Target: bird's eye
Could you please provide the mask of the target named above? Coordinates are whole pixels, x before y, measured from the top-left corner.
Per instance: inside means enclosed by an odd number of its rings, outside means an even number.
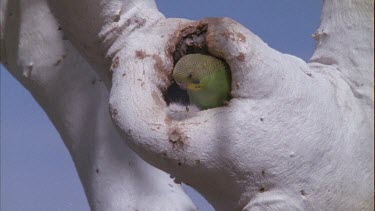
[[[188,76],[189,79],[192,78],[192,74],[190,73]]]
[[[193,82],[191,83],[195,84],[199,84],[201,82],[198,80],[193,80]]]

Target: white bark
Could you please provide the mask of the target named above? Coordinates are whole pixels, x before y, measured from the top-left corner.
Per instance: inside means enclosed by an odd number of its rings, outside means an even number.
[[[162,32],[167,33],[167,37],[172,36],[178,24],[175,20],[160,21],[153,32],[144,33],[140,32],[123,45],[128,47],[116,55],[120,61],[114,72],[110,101],[112,117],[127,139],[129,145],[146,160],[199,190],[218,210],[239,210],[244,208],[250,210],[371,210],[373,206],[373,194],[372,190],[373,178],[373,137],[371,115],[362,108],[362,102],[356,98],[346,80],[334,67],[317,64],[307,64],[298,58],[280,53],[270,48],[248,30],[228,19],[202,21],[208,23],[207,41],[211,54],[224,58],[231,67],[233,80],[232,93],[233,98],[228,106],[199,112],[195,117],[180,121],[175,121],[167,116],[164,102],[161,96],[161,89],[167,85],[155,69],[152,57],[137,58],[136,51],[144,51],[148,55],[157,55],[161,57],[167,73],[173,69],[170,57],[164,50],[168,43],[168,38],[159,40],[146,46],[140,42],[134,44],[135,36],[139,40],[150,40]]]
[[[332,0],[328,1],[324,1],[324,5],[321,20],[321,24],[317,32],[313,34],[313,38],[317,40],[317,48],[310,62],[315,62],[332,66],[343,75],[343,77],[351,87],[353,94],[362,101],[363,105],[373,108],[373,87],[374,83],[373,79],[374,73],[373,68],[373,52],[374,48],[373,37],[374,33],[373,26],[374,22],[373,15],[373,1],[369,0],[365,1],[347,1]]]
[[[365,27],[356,28],[365,38],[353,43],[348,35],[341,43],[341,49],[367,46],[358,54],[344,55],[344,51],[334,53],[343,61],[351,59],[360,63],[364,60],[359,69],[338,62],[349,74],[342,74],[335,65],[319,63],[319,55],[324,56],[323,48],[330,48],[330,42],[320,44],[315,55],[314,63],[307,64],[298,58],[280,53],[270,48],[251,32],[229,19],[210,19],[191,24],[181,20],[162,20],[150,27],[142,28],[130,35],[120,36],[113,45],[126,47],[114,56],[112,87],[110,101],[112,117],[131,147],[150,163],[174,175],[177,180],[187,182],[199,191],[219,210],[239,210],[244,208],[250,210],[371,210],[373,206],[373,125],[372,118],[373,110],[372,83],[367,77],[373,73],[373,52],[372,34],[373,10],[364,10],[374,3],[361,1],[354,8],[352,1],[326,1],[322,21],[322,28],[326,24],[340,26],[340,23],[325,21],[325,15],[339,13],[343,16],[358,17],[354,22],[364,20]],[[208,24],[206,39],[210,53],[226,60],[232,69],[232,99],[228,106],[199,112],[194,117],[184,120],[174,120],[167,116],[161,92],[170,84],[168,78],[173,68],[170,49],[178,40],[179,32],[190,24],[192,26]],[[362,94],[368,97],[366,101],[361,100],[349,81],[350,75],[363,74],[367,76],[353,79],[367,83]],[[345,31],[345,27],[336,29]],[[346,33],[340,33],[344,38]]]
[[[128,145],[149,163],[172,174],[177,180],[188,183],[199,191],[219,210],[370,210],[374,209],[373,194],[373,126],[373,1],[366,0],[325,1],[321,26],[315,36],[319,44],[309,64],[298,58],[275,51],[244,27],[230,19],[206,19],[196,22],[178,19],[165,19],[157,10],[153,1],[109,1],[103,0],[94,2],[66,0],[50,0],[50,5],[72,43],[87,59],[110,89],[110,105],[112,118]],[[210,53],[227,61],[232,71],[232,99],[228,106],[197,112],[185,119],[174,119],[168,115],[168,108],[161,94],[170,85],[173,66],[172,54],[184,31],[207,25],[206,42]],[[107,72],[113,73],[112,81]]]
[[[142,160],[124,144],[114,127],[108,112],[108,91],[101,80],[67,40],[63,40],[62,33],[45,0],[34,0],[32,1],[16,1],[2,2],[2,15],[6,15],[6,26],[2,44],[2,60],[9,70],[32,94],[45,111],[59,132],[72,157],[85,191],[92,210],[195,210],[194,206],[179,185],[175,184],[167,174],[151,166]]]

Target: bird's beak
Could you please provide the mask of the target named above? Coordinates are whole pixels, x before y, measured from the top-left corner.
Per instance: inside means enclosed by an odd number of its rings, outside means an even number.
[[[193,83],[188,83],[186,87],[186,89],[194,91],[197,91],[201,89],[201,86]]]
[[[187,87],[186,83],[182,83],[176,82],[181,89],[186,90],[187,88]]]

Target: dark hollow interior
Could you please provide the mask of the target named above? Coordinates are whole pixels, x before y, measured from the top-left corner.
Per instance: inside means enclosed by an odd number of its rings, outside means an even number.
[[[205,34],[207,30],[207,25],[203,25],[203,26],[196,28],[193,32],[183,36],[176,46],[175,51],[173,54],[174,66],[178,61],[179,59],[185,55],[198,53],[203,54],[208,54],[207,47],[205,40]],[[172,83],[168,88],[164,94],[164,98],[167,104],[174,103],[178,103],[184,105],[189,105],[189,99],[186,90],[181,89],[173,80]]]
[[[183,35],[181,39],[176,46],[175,51],[173,55],[174,64],[175,66],[179,59],[185,55],[190,54],[195,54],[199,53],[202,54],[209,55],[205,38],[205,34],[207,31],[207,24],[199,26],[189,33],[185,35]],[[178,103],[184,105],[189,105],[189,100],[187,92],[179,87],[173,79],[171,86],[170,85],[164,94],[164,99],[168,106],[171,103]]]

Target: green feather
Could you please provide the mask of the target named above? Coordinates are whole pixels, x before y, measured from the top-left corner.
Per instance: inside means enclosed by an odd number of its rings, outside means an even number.
[[[173,72],[173,78],[177,83],[187,85],[187,92],[189,96],[190,103],[195,105],[202,109],[208,109],[224,105],[224,102],[230,100],[230,90],[231,82],[230,71],[227,65],[222,61],[214,57],[200,54],[189,54],[182,57],[177,63]]]

